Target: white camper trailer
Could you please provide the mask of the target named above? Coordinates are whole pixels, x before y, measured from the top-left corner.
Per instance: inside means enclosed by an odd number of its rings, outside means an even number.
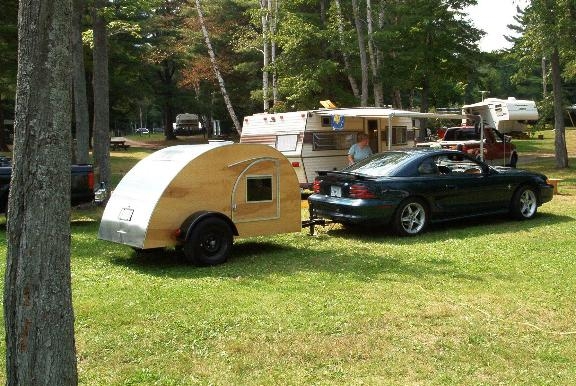
[[[245,117],[240,142],[266,144],[279,150],[288,158],[295,170],[302,188],[308,187],[313,183],[318,171],[337,170],[347,167],[347,154],[350,146],[356,142],[357,133],[365,133],[369,135],[371,148],[375,152],[412,146],[414,137],[413,119],[432,118],[463,119],[463,115],[445,114],[417,113],[408,111],[379,108],[341,108],[339,109],[324,109],[271,114],[261,113]]]
[[[523,132],[527,130],[527,123],[535,121],[539,118],[535,102],[527,100],[518,100],[512,96],[507,99],[488,98],[481,102],[469,105],[462,106],[462,114],[480,115],[485,126],[496,128],[502,133]]]

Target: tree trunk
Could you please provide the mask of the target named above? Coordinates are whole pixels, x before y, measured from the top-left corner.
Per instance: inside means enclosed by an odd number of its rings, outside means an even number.
[[[555,150],[556,168],[568,168],[568,157],[566,144],[565,129],[563,95],[563,91],[561,75],[560,61],[558,48],[555,47],[552,54],[551,59],[552,87],[553,85],[554,113],[555,143]]]
[[[209,54],[211,61],[212,67],[219,84],[222,95],[226,106],[235,128],[238,134],[241,134],[241,125],[239,121],[232,105],[228,94],[226,90],[225,84],[220,72],[216,59],[215,55],[206,26],[205,25],[203,14],[202,12],[200,0],[195,0],[196,5],[197,9],[198,17]]]
[[[73,65],[73,83],[74,107],[76,142],[75,154],[76,162],[83,164],[89,163],[89,118],[87,98],[83,47],[82,40],[82,17],[84,13],[84,0],[73,0],[72,27],[72,36],[71,34]]]
[[[272,75],[272,86],[273,106],[275,106],[278,101],[277,72],[274,66],[276,59],[276,44],[275,40],[277,28],[278,14],[278,0],[269,0],[269,12],[271,16],[270,27],[270,45],[271,53]]]
[[[269,111],[269,73],[270,39],[268,5],[268,0],[260,0],[261,23],[262,25],[263,51],[263,67],[262,72],[263,76],[262,78],[263,84],[262,88],[263,96],[263,111],[265,112]]]
[[[368,47],[370,59],[370,64],[372,72],[372,76],[374,97],[374,107],[381,107],[383,104],[383,92],[382,81],[380,76],[381,70],[379,66],[380,62],[378,59],[379,51],[378,47],[374,44],[374,40],[373,38],[374,34],[372,17],[371,0],[366,0],[367,23],[368,33]]]
[[[94,36],[93,63],[93,84],[94,106],[93,141],[94,162],[99,172],[99,182],[104,182],[107,187],[109,187],[110,179],[110,140],[109,117],[109,83],[108,60],[107,33],[106,22],[101,12],[104,7],[103,0],[96,2],[96,6],[92,11],[93,28]]]
[[[4,111],[2,94],[0,92],[0,151],[8,152],[9,150],[7,142],[7,137],[4,124],[4,118],[3,111]]]
[[[71,131],[71,59],[70,50],[71,2],[66,0],[30,0],[20,3],[19,20],[18,86],[16,100],[15,140],[13,158],[13,169],[8,207],[8,247],[4,294],[4,313],[6,337],[6,385],[76,385],[77,378],[71,286],[70,257],[70,153]]]
[[[368,66],[367,59],[366,46],[364,34],[362,26],[362,22],[360,18],[359,9],[357,0],[352,0],[352,5],[354,18],[357,34],[358,43],[360,56],[361,76],[361,94],[360,103],[362,107],[368,106]]]
[[[344,32],[343,17],[342,17],[340,0],[335,0],[335,4],[337,13],[337,20],[339,37],[339,41],[341,48],[344,64],[344,68],[350,84],[354,97],[358,100],[360,100],[360,91],[357,84],[356,80],[352,75],[350,67],[348,55],[346,51],[344,40]]]

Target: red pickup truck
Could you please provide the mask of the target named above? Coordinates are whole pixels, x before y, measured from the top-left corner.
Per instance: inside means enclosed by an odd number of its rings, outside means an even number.
[[[480,158],[480,147],[481,141],[479,128],[472,126],[461,126],[447,128],[442,139],[435,142],[418,143],[416,147],[438,147],[456,149],[467,153],[475,157]],[[496,128],[484,127],[483,150],[483,159],[486,161],[491,161],[490,163],[516,167],[518,159],[518,154],[515,145],[511,143],[511,138],[501,133]]]

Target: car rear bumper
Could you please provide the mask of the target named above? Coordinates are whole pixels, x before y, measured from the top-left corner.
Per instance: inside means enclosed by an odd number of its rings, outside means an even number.
[[[336,222],[357,224],[369,222],[374,223],[388,223],[392,219],[396,205],[382,200],[374,200],[335,198],[328,196],[317,194],[313,194],[308,199],[310,209],[314,216],[331,220]]]

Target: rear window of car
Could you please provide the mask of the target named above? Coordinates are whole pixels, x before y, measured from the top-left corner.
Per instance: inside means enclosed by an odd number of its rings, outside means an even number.
[[[352,165],[344,169],[344,171],[361,175],[378,177],[383,176],[392,176],[405,161],[411,159],[411,155],[403,152],[388,152],[377,154]]]

